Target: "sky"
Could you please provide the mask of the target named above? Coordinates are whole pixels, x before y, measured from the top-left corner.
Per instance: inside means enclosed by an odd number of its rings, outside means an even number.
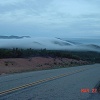
[[[0,0],[0,35],[16,35],[21,36],[25,35],[35,37],[65,37],[63,38],[72,37],[100,37],[100,0]]]

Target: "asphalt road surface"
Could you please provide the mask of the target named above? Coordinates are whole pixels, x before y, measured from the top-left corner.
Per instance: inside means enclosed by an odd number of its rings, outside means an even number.
[[[6,75],[0,76],[0,100],[100,100],[100,93],[98,93],[97,89],[98,85],[100,82],[100,64],[95,64],[93,65],[87,65],[74,67],[57,69],[47,70],[31,72],[16,74]]]

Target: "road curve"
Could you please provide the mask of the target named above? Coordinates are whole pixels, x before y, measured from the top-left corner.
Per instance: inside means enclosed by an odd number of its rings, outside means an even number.
[[[65,68],[49,70],[40,71],[24,73],[8,75],[4,76],[0,76],[0,100],[100,100],[100,95],[96,90],[97,83],[100,81],[100,64],[96,64],[92,65],[88,65],[73,67],[69,68]]]

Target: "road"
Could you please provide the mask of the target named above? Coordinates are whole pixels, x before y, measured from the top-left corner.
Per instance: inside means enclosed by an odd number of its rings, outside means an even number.
[[[95,87],[100,81],[100,64],[95,64],[93,65],[87,65],[74,67],[57,69],[47,70],[31,72],[17,74],[13,74],[9,75],[0,76],[0,100],[100,100],[100,93],[97,92]]]

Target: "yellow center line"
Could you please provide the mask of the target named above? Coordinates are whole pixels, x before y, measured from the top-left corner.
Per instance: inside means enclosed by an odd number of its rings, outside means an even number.
[[[65,74],[61,74],[57,76],[55,76],[48,78],[44,79],[34,82],[23,85],[13,88],[3,91],[0,92],[0,95],[8,94],[9,93],[14,92],[18,90],[22,89],[36,85],[40,84],[41,83],[46,82],[57,79],[63,77],[71,75],[77,73],[90,69],[91,68],[82,68],[84,69],[76,70],[73,72],[72,72]]]

